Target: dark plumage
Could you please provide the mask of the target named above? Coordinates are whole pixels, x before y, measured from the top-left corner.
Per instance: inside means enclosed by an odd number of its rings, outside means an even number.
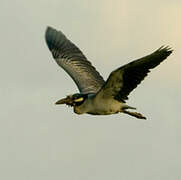
[[[163,46],[151,54],[140,59],[131,62],[117,69],[111,73],[109,77],[100,91],[110,96],[112,95],[115,99],[123,102],[128,99],[128,96],[132,90],[136,88],[147,75],[150,71],[150,70],[158,65],[169,56],[172,52],[172,50],[168,47],[163,47]]]

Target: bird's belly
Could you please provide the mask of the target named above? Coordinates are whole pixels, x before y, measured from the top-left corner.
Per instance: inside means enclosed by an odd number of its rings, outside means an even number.
[[[114,100],[110,99],[112,100],[107,100],[99,102],[95,102],[93,107],[95,107],[89,111],[90,112],[86,112],[89,114],[98,115],[105,115],[114,114],[122,111],[122,106],[123,108],[124,103],[121,103],[115,100]]]

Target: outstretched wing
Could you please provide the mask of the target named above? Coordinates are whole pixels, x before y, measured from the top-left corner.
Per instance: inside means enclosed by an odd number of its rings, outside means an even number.
[[[153,53],[140,59],[136,60],[125,65],[117,69],[111,73],[106,82],[97,94],[96,96],[100,98],[110,98],[112,97],[117,100],[123,102],[128,99],[128,96],[132,90],[136,88],[139,83],[145,78],[152,68],[156,67],[158,65],[172,53],[172,50],[168,47],[169,46],[165,47],[162,46],[157,50]]]
[[[102,86],[105,82],[101,76],[86,58],[80,50],[69,40],[66,37],[61,31],[58,31],[50,27],[48,27],[45,34],[46,44],[47,42],[48,47],[52,53],[52,54],[58,65],[60,65],[72,78],[78,87],[79,91],[82,93],[96,93]]]

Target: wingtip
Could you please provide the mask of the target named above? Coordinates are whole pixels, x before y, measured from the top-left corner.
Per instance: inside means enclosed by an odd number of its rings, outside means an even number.
[[[50,31],[55,30],[53,27],[49,26],[46,27],[45,36],[46,34],[46,33]]]
[[[57,40],[58,35],[58,31],[50,26],[47,26],[45,33],[45,40],[48,47],[50,51],[56,47],[59,42],[59,37]]]
[[[61,44],[65,41],[66,41],[66,38],[64,34],[60,31],[58,31],[50,26],[47,26],[45,33],[45,40],[50,51],[52,51],[52,49],[58,49]]]
[[[170,54],[174,51],[173,48],[168,45],[163,45],[158,49],[157,48],[156,52],[165,51],[169,53]]]
[[[50,50],[52,49],[50,43],[50,35],[53,29],[52,27],[48,26],[47,25],[45,32],[45,40],[47,45]]]

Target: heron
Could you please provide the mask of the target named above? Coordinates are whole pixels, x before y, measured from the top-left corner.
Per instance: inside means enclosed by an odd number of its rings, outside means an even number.
[[[72,42],[60,31],[48,26],[45,33],[45,40],[48,47],[51,52],[53,57],[59,66],[63,68],[70,76],[73,80],[79,89],[79,93],[73,93],[57,101],[55,104],[65,104],[72,107],[76,114],[85,114],[85,113],[93,115],[107,115],[119,113],[124,113],[130,115],[139,119],[147,119],[141,113],[135,112],[136,108],[131,106],[127,105],[128,95],[136,88],[152,69],[159,65],[163,61],[171,54],[173,50],[168,46],[162,46],[158,49],[152,53],[139,59],[135,60],[112,71],[106,81],[103,78],[100,74],[77,46]]]

